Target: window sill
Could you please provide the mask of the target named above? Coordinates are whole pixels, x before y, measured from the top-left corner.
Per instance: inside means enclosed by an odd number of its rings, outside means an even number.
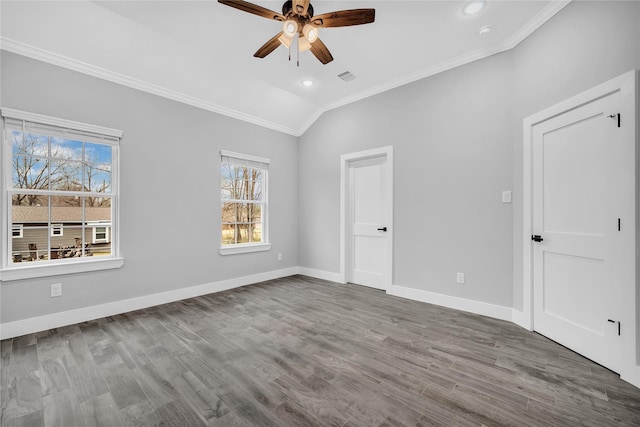
[[[271,249],[271,243],[263,243],[261,244],[247,244],[243,245],[227,246],[221,247],[219,251],[221,255],[231,255],[245,253],[258,252],[263,251],[267,251]]]
[[[71,274],[121,268],[124,263],[124,258],[108,258],[104,259],[86,260],[76,260],[52,264],[29,265],[21,266],[13,266],[0,270],[0,282],[28,279],[51,276]]]

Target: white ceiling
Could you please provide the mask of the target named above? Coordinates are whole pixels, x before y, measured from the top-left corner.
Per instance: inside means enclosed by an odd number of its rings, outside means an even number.
[[[282,24],[220,4],[215,0],[181,1],[20,1],[2,0],[1,5],[1,48],[147,91],[294,135],[300,135],[325,111],[495,53],[512,48],[566,5],[567,1],[518,0],[490,1],[478,15],[464,16],[461,11],[465,1],[381,1],[377,0],[335,1],[312,0],[316,15],[336,10],[374,7],[377,19],[371,24],[351,27],[321,29],[320,36],[333,55],[335,61],[323,66],[309,51],[300,54],[300,66],[296,67],[295,59],[289,62],[287,50],[282,46],[264,59],[253,58],[253,53],[266,41],[281,30]],[[259,5],[280,12],[282,1],[254,1]],[[341,81],[337,75],[348,70],[358,78],[350,82]],[[478,29],[489,24],[494,30],[485,37],[478,36]],[[302,79],[313,79],[316,84],[309,88],[301,86]]]

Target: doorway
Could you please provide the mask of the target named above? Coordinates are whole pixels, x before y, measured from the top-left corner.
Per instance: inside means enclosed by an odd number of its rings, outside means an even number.
[[[393,245],[393,148],[389,146],[345,155],[341,156],[341,280],[388,291],[392,283]]]
[[[636,383],[639,371],[636,365],[636,284],[635,277],[636,225],[635,204],[636,138],[635,107],[636,97],[635,72],[631,72],[525,119],[523,211],[524,215],[523,326],[536,331],[597,362]]]

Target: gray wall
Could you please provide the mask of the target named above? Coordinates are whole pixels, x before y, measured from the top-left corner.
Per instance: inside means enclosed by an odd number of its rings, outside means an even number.
[[[2,283],[1,322],[6,322],[232,278],[297,266],[297,138],[132,89],[2,51],[2,106],[124,130],[120,153],[121,157],[121,249],[126,262],[122,269]],[[223,149],[270,158],[270,234],[272,251],[222,257],[218,252],[220,242],[219,169],[219,153]],[[63,297],[53,299],[49,298],[49,284],[63,282]],[[283,252],[283,262],[276,261],[276,252]]]
[[[513,50],[464,66],[326,113],[300,140],[300,216],[299,227],[300,265],[337,273],[339,269],[339,158],[341,154],[388,145],[395,146],[395,235],[394,284],[501,305],[521,308],[522,292],[522,148],[522,121],[526,116],[634,68],[640,68],[640,2],[573,2]],[[503,205],[500,199],[501,190],[513,189],[513,205]],[[455,271],[466,272],[466,285],[455,285]]]
[[[573,2],[514,49],[326,113],[300,139],[2,51],[2,106],[122,129],[125,133],[121,150],[121,248],[126,260],[123,269],[51,278],[2,283],[1,322],[5,322],[298,265],[331,272],[339,271],[339,155],[386,145],[395,146],[395,247],[394,284],[496,304],[521,308],[522,118],[634,68],[640,68],[640,2]],[[218,153],[221,148],[272,158],[270,190],[272,252],[223,257],[219,255]],[[49,299],[49,283],[63,282],[63,298]],[[500,192],[513,189],[514,204],[501,204]],[[455,272],[466,272],[466,285],[455,285]],[[276,252],[284,253],[284,261],[276,262]]]
[[[300,262],[302,266],[335,272],[339,271],[339,159],[341,154],[389,145],[394,145],[394,284],[503,305],[511,305],[512,206],[501,202],[501,190],[510,190],[512,181],[511,96],[511,54],[495,56],[437,75],[326,113],[300,139],[300,210],[299,230]],[[456,285],[456,272],[465,272],[466,285]]]

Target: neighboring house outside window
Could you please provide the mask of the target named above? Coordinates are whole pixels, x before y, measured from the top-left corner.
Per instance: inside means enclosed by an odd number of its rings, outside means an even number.
[[[243,154],[226,151],[221,151],[221,246],[220,253],[224,255],[269,250],[271,246],[268,237],[268,199],[267,195],[268,181],[269,159]]]
[[[2,192],[5,199],[2,229],[11,230],[14,238],[2,242],[1,281],[121,267],[115,232],[106,232],[116,228],[118,191],[118,149],[122,131],[3,108],[2,112],[3,124],[2,169],[5,173]],[[104,230],[96,235],[95,225],[100,225]]]

